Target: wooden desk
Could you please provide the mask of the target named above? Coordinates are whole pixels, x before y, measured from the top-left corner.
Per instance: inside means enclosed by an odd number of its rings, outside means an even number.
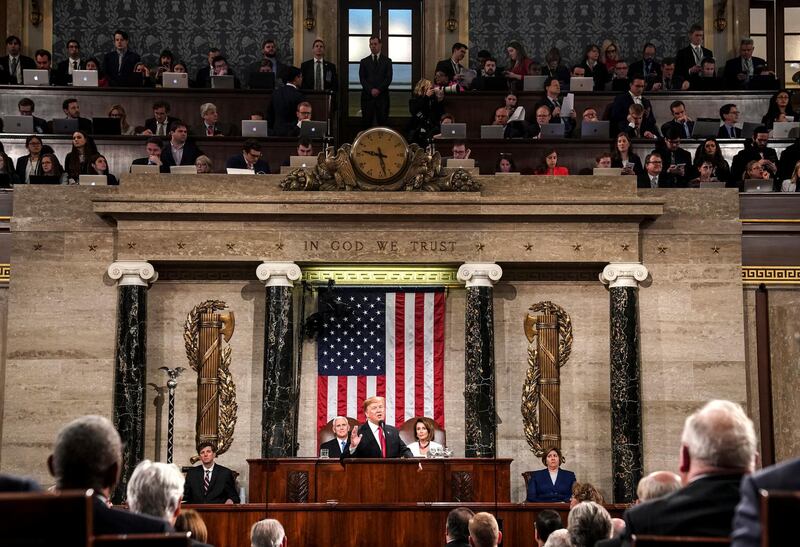
[[[569,504],[463,503],[443,503],[347,504],[322,503],[296,504],[249,504],[241,505],[205,505],[183,506],[199,511],[209,530],[208,543],[220,546],[249,545],[249,527],[262,518],[275,518],[283,524],[290,545],[329,547],[395,547],[399,545],[412,545],[416,547],[439,547],[445,543],[444,537],[447,515],[455,507],[468,507],[475,512],[488,511],[500,520],[505,546],[531,546],[534,535],[534,521],[539,512],[546,509],[557,510],[566,526]],[[627,505],[605,505],[612,517],[621,517]]]
[[[270,503],[311,503],[335,500],[341,503],[462,502],[506,502],[510,500],[510,459],[488,459],[466,458],[444,459],[347,459],[341,464],[338,459],[283,458],[279,459],[249,459],[249,499],[251,503],[265,502]]]

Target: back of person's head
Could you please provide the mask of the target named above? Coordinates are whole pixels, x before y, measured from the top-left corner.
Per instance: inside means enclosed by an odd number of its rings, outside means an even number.
[[[640,480],[637,486],[637,496],[640,502],[661,498],[681,488],[681,482],[680,478],[677,474],[666,471],[656,471],[648,475]]]
[[[542,543],[546,542],[551,533],[559,529],[564,528],[560,514],[552,510],[543,510],[538,513],[534,522],[535,528],[535,532],[537,540]]]
[[[145,459],[137,465],[129,480],[127,487],[127,501],[131,511],[148,515],[166,520],[171,523],[174,521],[183,493],[185,479],[178,467],[173,464],[155,462]]]
[[[610,515],[605,508],[597,503],[590,501],[586,501],[580,503],[571,509],[568,518],[568,529],[573,547],[593,547],[597,541],[610,538],[612,530],[612,523]]]
[[[574,482],[572,489],[572,497],[578,502],[591,501],[600,504],[604,504],[604,499],[601,493],[590,483],[584,483]]]
[[[753,424],[739,404],[725,400],[711,400],[686,419],[682,436],[682,442],[692,462],[696,461],[703,465],[721,470],[749,471],[753,468],[756,451],[756,439]]]
[[[469,521],[474,516],[474,512],[470,509],[465,507],[458,507],[450,511],[447,518],[446,525],[446,531],[449,541],[467,542],[469,537]]]
[[[113,487],[117,479],[121,463],[122,445],[120,437],[113,425],[107,418],[95,415],[87,415],[74,420],[63,427],[57,434],[52,454],[48,461],[49,468],[56,480],[57,489],[80,489],[93,488],[97,490]]]
[[[255,523],[251,529],[251,547],[281,547],[284,543],[286,538],[284,529],[280,522],[274,519],[264,519]]]
[[[500,534],[498,524],[494,516],[486,512],[476,513],[469,521],[469,542],[472,547],[494,547],[500,542]]]
[[[191,537],[201,543],[206,543],[208,535],[207,528],[200,514],[195,509],[182,509],[175,522],[174,527],[177,532],[191,532]]]
[[[544,543],[544,547],[572,547],[569,530],[562,528],[551,533],[546,542]]]

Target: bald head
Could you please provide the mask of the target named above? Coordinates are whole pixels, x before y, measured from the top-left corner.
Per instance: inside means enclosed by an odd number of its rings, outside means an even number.
[[[656,471],[641,479],[637,487],[637,496],[640,502],[642,502],[663,497],[681,488],[681,480],[679,475],[668,471]]]

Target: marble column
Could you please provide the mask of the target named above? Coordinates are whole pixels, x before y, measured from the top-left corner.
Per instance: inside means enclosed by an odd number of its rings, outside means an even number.
[[[292,262],[263,262],[256,270],[257,277],[265,283],[265,323],[264,346],[261,457],[291,457],[297,454],[297,428],[296,419],[297,405],[296,394],[297,379],[294,362],[293,301],[293,283],[301,277],[300,268]]]
[[[108,276],[118,283],[118,295],[113,407],[113,421],[122,439],[123,449],[121,475],[112,498],[113,503],[120,503],[125,500],[128,481],[135,467],[145,456],[145,415],[147,287],[157,279],[156,271],[148,262],[121,261],[112,263],[108,269]]]
[[[459,280],[466,282],[465,344],[465,457],[494,457],[496,453],[496,427],[495,376],[493,314],[493,285],[502,277],[502,269],[495,263],[465,263],[459,269],[457,275]]]
[[[605,267],[599,279],[609,287],[610,296],[610,386],[613,499],[615,503],[629,503],[635,501],[637,485],[643,474],[641,378],[638,314],[638,285],[648,278],[648,269],[639,263],[611,263]]]

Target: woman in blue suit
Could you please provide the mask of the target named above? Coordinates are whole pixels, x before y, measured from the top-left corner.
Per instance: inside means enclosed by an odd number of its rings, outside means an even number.
[[[572,494],[572,487],[576,480],[575,473],[559,468],[564,459],[559,448],[553,447],[547,450],[543,456],[541,461],[547,468],[533,472],[528,483],[527,502],[569,502]]]

